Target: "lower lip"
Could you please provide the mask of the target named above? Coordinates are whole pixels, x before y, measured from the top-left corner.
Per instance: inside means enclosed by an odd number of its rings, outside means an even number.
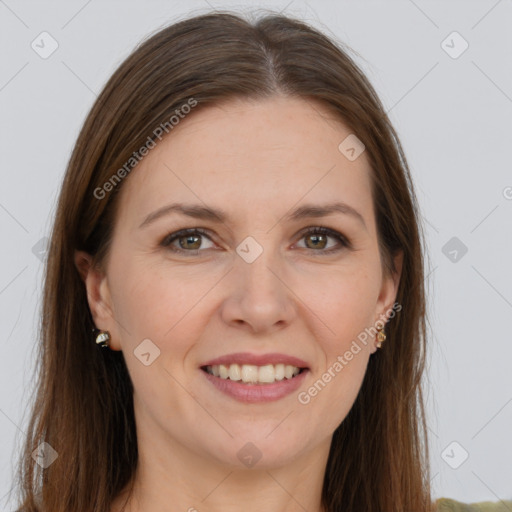
[[[296,391],[303,382],[309,370],[304,370],[299,374],[291,379],[285,379],[267,384],[246,384],[228,379],[222,379],[208,373],[203,370],[200,370],[210,382],[219,390],[225,394],[241,402],[251,403],[260,402],[268,402],[280,399]]]

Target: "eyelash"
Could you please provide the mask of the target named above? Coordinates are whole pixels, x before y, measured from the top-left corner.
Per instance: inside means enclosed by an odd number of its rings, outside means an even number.
[[[311,251],[321,253],[318,255],[322,255],[336,253],[344,249],[352,249],[352,244],[346,237],[336,231],[329,228],[319,226],[317,227],[309,228],[306,230],[301,232],[299,240],[309,235],[314,235],[319,234],[326,235],[337,240],[340,244],[342,246],[325,250],[320,250],[310,249]],[[172,248],[170,246],[173,241],[182,237],[193,235],[199,235],[204,236],[213,242],[213,240],[208,235],[208,231],[201,228],[189,228],[168,234],[159,244],[163,247],[169,248],[172,252],[181,254],[188,253],[196,256],[202,250],[184,250],[176,247]]]

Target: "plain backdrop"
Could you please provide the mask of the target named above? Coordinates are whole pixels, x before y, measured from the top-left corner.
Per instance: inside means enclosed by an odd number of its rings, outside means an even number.
[[[37,315],[39,311],[45,242],[64,170],[85,115],[109,76],[142,38],[186,15],[227,8],[244,13],[261,7],[299,17],[348,45],[379,94],[401,138],[415,182],[428,244],[426,267],[430,325],[430,354],[426,394],[434,495],[469,501],[512,499],[512,335],[512,163],[512,0],[458,1],[394,0],[390,1],[278,0],[254,4],[223,1],[135,1],[65,0],[51,2],[0,0],[0,185],[0,217],[1,235],[0,264],[0,510],[14,510],[15,503],[7,499],[26,422],[35,357]]]

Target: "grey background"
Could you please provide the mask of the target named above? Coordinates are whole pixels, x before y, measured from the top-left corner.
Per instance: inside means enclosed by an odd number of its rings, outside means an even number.
[[[428,241],[427,278],[431,324],[431,354],[426,391],[434,495],[469,501],[512,499],[512,382],[510,369],[512,357],[511,321],[512,317],[512,176],[510,158],[512,123],[512,1],[361,1],[270,1],[257,5],[299,17],[351,46],[361,56],[356,58],[378,91],[400,136],[413,172]],[[12,510],[16,504],[7,497],[27,417],[26,407],[31,395],[36,323],[40,302],[44,239],[49,230],[62,175],[83,119],[103,84],[140,39],[187,14],[230,8],[246,13],[249,3],[221,1],[60,1],[48,2],[0,0],[0,146],[0,225],[2,234],[0,276],[0,510]],[[58,42],[58,49],[45,60],[30,47],[45,30]],[[457,31],[470,46],[455,59],[444,50],[458,53],[464,46],[451,32]]]

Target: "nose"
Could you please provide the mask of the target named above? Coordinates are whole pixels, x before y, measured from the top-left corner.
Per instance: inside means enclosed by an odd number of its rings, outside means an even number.
[[[265,248],[261,254],[252,263],[238,255],[235,260],[234,267],[229,274],[229,284],[227,288],[227,295],[222,304],[221,314],[223,321],[233,326],[249,330],[255,333],[269,332],[281,329],[289,325],[297,314],[296,296],[288,280],[284,262],[269,249]]]

